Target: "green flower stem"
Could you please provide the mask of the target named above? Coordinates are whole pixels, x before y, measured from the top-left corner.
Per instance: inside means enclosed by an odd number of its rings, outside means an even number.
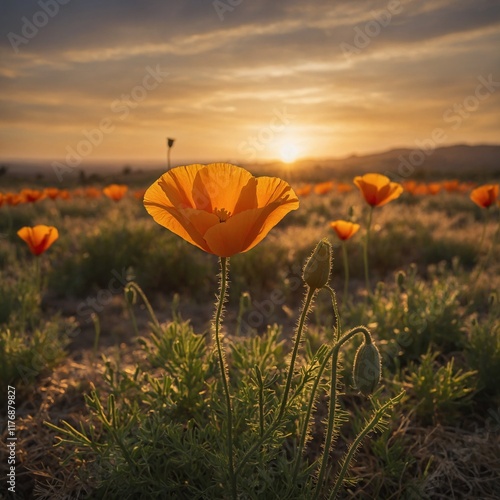
[[[295,363],[297,355],[306,318],[310,308],[312,300],[316,290],[308,287],[307,294],[304,303],[297,330],[294,346],[292,353],[288,374],[279,412],[276,420],[280,421],[284,414],[292,381]]]
[[[220,261],[221,272],[220,277],[220,288],[216,314],[214,323],[215,325],[215,338],[222,379],[226,402],[227,420],[227,444],[231,493],[233,500],[237,500],[237,493],[236,478],[234,468],[233,445],[232,426],[233,428],[232,417],[231,398],[230,396],[226,365],[220,337],[221,322],[223,311],[223,306],[226,298],[227,284],[228,258],[221,256]]]
[[[364,249],[364,258],[365,278],[367,295],[370,296],[371,294],[370,283],[369,278],[368,255],[369,239],[372,220],[373,210],[373,206],[370,206],[367,225],[366,229],[366,233]]]
[[[483,221],[483,226],[481,236],[477,248],[478,254],[479,256],[483,245],[486,233],[488,222],[489,217],[487,216],[486,216]]]
[[[343,461],[341,469],[333,488],[328,498],[330,500],[334,500],[337,496],[340,488],[343,482],[351,461],[360,445],[363,439],[375,429],[388,410],[401,400],[404,394],[404,390],[400,394],[390,400],[376,411],[372,418],[354,440],[349,449]]]
[[[338,358],[341,346],[359,333],[364,334],[366,343],[371,343],[371,336],[369,330],[363,326],[359,326],[354,328],[341,337],[339,341],[333,346],[331,350],[325,358],[322,368],[318,374],[317,379],[320,377],[328,359],[331,354],[332,364],[330,390],[329,415],[321,464],[313,500],[317,499],[322,488],[325,477],[330,450],[332,442],[335,424],[335,419],[337,400],[337,380]]]
[[[141,287],[133,281],[127,283],[125,289],[125,293],[129,289],[134,289],[141,297],[148,311],[150,317],[155,327],[160,328],[160,324],[148,299]]]
[[[342,306],[345,307],[347,303],[348,286],[349,278],[349,268],[347,250],[345,241],[342,241],[342,249],[344,269],[345,280],[344,281],[344,290],[342,298]]]
[[[294,347],[292,354],[286,383],[279,412],[275,419],[260,438],[250,447],[242,458],[236,470],[236,475],[239,474],[248,460],[252,455],[279,426],[281,424],[281,420],[285,412],[288,400],[288,396],[290,389],[293,376],[294,366],[297,355],[306,318],[308,313],[316,290],[308,287],[306,296],[297,329]]]
[[[490,247],[486,256],[483,260],[478,262],[477,269],[475,272],[474,276],[470,278],[470,288],[475,288],[476,285],[481,275],[489,261],[492,253],[495,246],[497,237],[500,231],[500,219],[499,219],[496,231],[493,235]],[[480,260],[480,255],[481,251],[484,241],[489,220],[489,212],[483,225],[483,229],[478,246],[478,257]],[[489,207],[487,210],[490,211]]]
[[[336,326],[334,338],[334,342],[337,342],[341,336],[342,331],[341,322],[340,316],[337,303],[335,290],[328,285],[324,287],[329,293],[331,297],[333,310],[334,312],[336,322]]]
[[[35,280],[36,292],[40,295],[40,299],[41,301],[42,287],[42,277],[41,264],[40,259],[41,261],[41,255],[37,255],[39,256],[35,256],[34,260],[35,274]]]
[[[335,291],[329,286],[324,287],[331,295],[333,309],[336,319],[336,331],[334,337],[334,344],[333,346],[325,357],[320,367],[317,375],[312,386],[310,396],[299,443],[295,461],[294,469],[292,478],[292,482],[296,482],[306,441],[310,419],[316,397],[317,388],[321,379],[324,370],[337,345],[338,340],[341,335],[341,328],[340,317],[337,304]]]

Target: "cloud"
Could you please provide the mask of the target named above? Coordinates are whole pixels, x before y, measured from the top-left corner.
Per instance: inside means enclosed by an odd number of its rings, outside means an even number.
[[[226,11],[222,22],[212,2],[193,0],[180,2],[71,0],[59,5],[59,11],[36,34],[13,50],[8,34],[22,35],[23,24],[31,22],[44,5],[62,0],[5,1],[0,9],[0,134],[7,156],[23,155],[27,151],[45,157],[63,157],[66,146],[79,140],[84,129],[96,126],[107,116],[116,122],[116,131],[93,154],[97,157],[130,154],[136,157],[162,155],[164,134],[176,132],[181,139],[175,144],[179,155],[192,156],[194,136],[199,157],[223,155],[238,158],[240,142],[266,125],[275,108],[288,107],[295,120],[284,133],[295,134],[311,144],[308,155],[323,147],[324,155],[388,148],[394,143],[409,143],[441,124],[443,111],[466,98],[474,90],[478,76],[492,74],[499,81],[500,58],[495,47],[499,47],[500,4],[495,0],[419,2],[415,0],[317,2],[246,0]],[[493,94],[450,138],[476,140],[493,137],[500,109],[498,94]],[[122,119],[113,103],[122,102],[141,84],[148,68],[158,67],[169,75]],[[363,47],[355,45],[361,33],[365,35]],[[273,155],[272,144],[261,155]],[[356,49],[346,55],[345,43]],[[51,133],[51,141],[41,141]]]

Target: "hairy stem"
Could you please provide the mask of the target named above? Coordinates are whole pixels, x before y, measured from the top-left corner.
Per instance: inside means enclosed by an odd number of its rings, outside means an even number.
[[[344,273],[345,277],[344,282],[344,289],[342,299],[342,309],[346,308],[347,302],[348,287],[349,277],[349,268],[347,251],[345,241],[342,241],[342,251],[343,257]]]
[[[226,257],[221,257],[220,260],[221,273],[220,278],[220,285],[218,301],[214,324],[215,324],[215,339],[222,380],[226,403],[227,429],[227,448],[229,467],[229,473],[232,499],[236,500],[237,496],[236,476],[234,470],[233,443],[232,426],[233,428],[232,417],[231,398],[230,396],[226,365],[220,336],[222,313],[227,291],[227,275],[228,261]]]
[[[285,412],[287,404],[293,376],[294,367],[306,318],[310,308],[312,300],[316,291],[308,287],[306,297],[304,302],[297,329],[293,351],[291,357],[290,364],[285,387],[279,412],[278,414],[272,423],[256,442],[249,448],[241,460],[236,470],[236,475],[240,472],[248,460],[252,455],[279,426]]]
[[[373,208],[374,207],[370,206],[367,225],[366,229],[366,233],[364,249],[364,258],[365,280],[366,285],[367,297],[371,295],[370,283],[369,278],[368,255],[369,240],[370,234],[371,223],[372,223]]]
[[[494,248],[496,243],[497,236],[500,231],[500,218],[498,222],[497,228],[491,240],[491,244],[487,254],[484,259],[481,260],[481,252],[485,237],[488,223],[489,221],[489,217],[486,217],[477,250],[478,256],[479,261],[476,269],[473,275],[470,279],[470,288],[474,290],[480,277],[489,261]]]
[[[404,394],[404,391],[397,396],[391,399],[376,411],[371,419],[357,436],[351,445],[343,461],[342,466],[333,488],[329,496],[329,500],[333,500],[336,498],[350,464],[363,439],[375,429],[388,410],[393,407],[396,403],[400,401]]]
[[[309,287],[307,293],[304,303],[298,326],[291,358],[288,374],[280,408],[276,421],[280,421],[284,414],[292,381],[295,363],[299,347],[301,341],[301,337],[305,322],[315,291],[315,290]]]
[[[337,380],[338,358],[341,346],[359,333],[363,334],[367,343],[371,342],[371,336],[367,328],[363,326],[358,326],[348,332],[335,344],[331,350],[332,364],[331,370],[330,393],[329,411],[327,428],[325,436],[325,440],[320,469],[316,486],[316,490],[313,499],[317,499],[322,488],[325,477],[334,431],[337,400]]]

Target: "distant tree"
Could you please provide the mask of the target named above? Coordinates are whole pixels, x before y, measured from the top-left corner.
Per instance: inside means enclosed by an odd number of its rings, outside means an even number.
[[[8,170],[8,167],[4,165],[0,166],[0,176],[2,176],[6,174]]]
[[[122,174],[127,175],[129,175],[132,171],[131,167],[127,165],[126,167],[125,165],[122,171]]]

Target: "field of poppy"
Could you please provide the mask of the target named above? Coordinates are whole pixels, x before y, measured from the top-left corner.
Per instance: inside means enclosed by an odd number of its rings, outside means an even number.
[[[3,442],[15,436],[15,451],[0,449],[0,470],[15,468],[15,490],[21,498],[290,498],[472,498],[491,499],[500,497],[498,450],[500,445],[500,222],[499,179],[394,182],[378,172],[309,183],[255,175],[229,163],[176,167],[161,175],[111,176],[108,182],[53,187],[36,180],[15,180],[0,189],[0,377],[5,395],[9,386],[15,393],[15,405],[4,404],[0,411],[9,423],[2,427]]]

